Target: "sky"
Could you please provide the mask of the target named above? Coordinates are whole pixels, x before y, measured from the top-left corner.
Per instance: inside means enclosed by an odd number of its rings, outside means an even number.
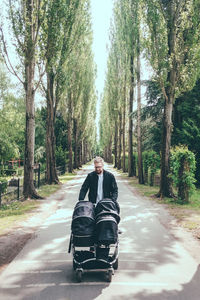
[[[91,0],[91,8],[93,31],[93,45],[94,59],[97,66],[97,70],[96,89],[98,94],[97,111],[97,117],[96,121],[97,129],[99,130],[98,126],[100,115],[100,98],[103,91],[104,86],[104,82],[106,75],[105,73],[107,68],[107,61],[108,55],[107,46],[110,42],[109,41],[109,31],[113,8],[114,6],[114,0]],[[149,79],[150,73],[149,66],[147,66],[144,58],[141,61],[141,75],[143,80]],[[142,91],[141,89],[142,97],[142,103],[145,103],[145,97],[146,87],[142,86]],[[136,109],[137,104],[135,100],[133,109]],[[99,131],[98,131],[97,134],[99,139]]]
[[[113,0],[91,0],[91,11],[92,15],[93,33],[93,46],[94,58],[97,65],[97,75],[96,86],[98,93],[102,93],[104,84],[106,65],[107,65],[107,61],[108,53],[106,49],[106,46],[109,42],[109,32],[110,22],[112,15],[113,4]]]
[[[113,6],[113,0],[91,0],[91,12],[92,16],[93,36],[93,47],[94,59],[97,66],[97,70],[96,87],[98,97],[96,110],[97,110],[96,124],[97,128],[97,139],[99,139],[99,126],[98,126],[100,115],[100,97],[103,92],[106,68],[107,66],[107,61],[108,55],[107,46],[109,43],[109,31],[112,14]]]

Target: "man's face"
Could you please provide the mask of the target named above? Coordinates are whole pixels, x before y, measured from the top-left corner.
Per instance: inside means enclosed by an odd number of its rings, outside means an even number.
[[[95,163],[94,165],[96,173],[99,174],[101,174],[103,171],[103,164],[101,163]]]

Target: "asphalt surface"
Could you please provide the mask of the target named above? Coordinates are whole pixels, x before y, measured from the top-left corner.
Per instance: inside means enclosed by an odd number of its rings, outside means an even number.
[[[200,268],[198,262],[184,246],[184,241],[174,237],[171,225],[172,219],[161,205],[154,203],[138,195],[134,189],[128,185],[126,180],[115,173],[119,189],[119,202],[121,209],[121,216],[120,229],[122,233],[119,238],[120,243],[119,250],[119,268],[115,272],[110,283],[105,281],[105,274],[100,272],[84,274],[82,283],[77,283],[75,273],[72,267],[72,254],[67,253],[69,241],[72,212],[76,202],[81,185],[88,172],[92,170],[92,166],[81,172],[77,177],[63,186],[59,192],[62,198],[55,213],[48,217],[36,233],[36,237],[28,242],[19,254],[0,275],[0,299],[5,300],[15,299],[26,300],[83,300],[163,300],[167,299],[174,300],[200,300]]]

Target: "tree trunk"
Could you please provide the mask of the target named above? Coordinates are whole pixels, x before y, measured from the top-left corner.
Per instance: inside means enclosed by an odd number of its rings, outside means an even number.
[[[83,162],[82,158],[83,150],[82,151],[83,147],[83,140],[81,140],[79,141],[78,150],[78,167],[81,167]]]
[[[122,114],[120,110],[119,115],[119,143],[118,143],[119,145],[118,150],[119,148],[118,155],[118,165],[117,167],[120,171],[121,167],[121,160],[122,144]]]
[[[114,145],[114,155],[115,157],[114,168],[117,168],[118,151],[118,128],[117,121],[115,121],[115,130]]]
[[[74,135],[74,169],[77,169],[78,167],[78,146],[77,131],[77,121],[74,117],[74,123],[73,121],[74,125],[73,131]]]
[[[142,147],[141,128],[141,81],[140,74],[141,70],[140,61],[140,43],[139,36],[138,34],[137,48],[138,46],[137,53],[138,51],[137,56],[137,142],[138,160],[138,178],[139,184],[144,184],[143,168],[142,155]]]
[[[170,69],[168,73],[166,86],[165,93],[165,103],[163,121],[163,137],[162,141],[161,164],[161,173],[160,186],[160,190],[158,194],[159,197],[174,197],[172,189],[172,182],[169,177],[170,171],[169,159],[171,142],[172,124],[172,120],[173,106],[175,98],[175,89],[177,77],[176,64],[175,56],[176,42],[176,27],[174,23],[175,16],[175,9],[173,3],[170,2],[168,7],[169,11],[168,26],[168,58],[171,62],[172,67]]]
[[[25,52],[25,80],[24,84],[26,99],[26,121],[25,142],[24,165],[24,173],[23,194],[25,199],[30,198],[41,198],[37,193],[34,184],[34,157],[35,135],[35,116],[34,99],[35,93],[34,88],[35,66],[35,59],[36,37],[36,24],[34,24],[34,19],[33,15],[34,13],[34,9],[30,0],[27,0],[24,5],[25,13],[25,31],[26,29],[25,43],[26,47]]]
[[[130,65],[131,81],[130,88],[129,107],[129,127],[128,146],[128,176],[131,177],[133,176],[134,161],[133,160],[133,122],[132,117],[133,107],[134,89],[134,69],[133,64],[134,62],[133,57],[131,54],[130,61]]]
[[[123,109],[123,113],[122,130],[122,141],[123,155],[123,159],[122,166],[123,172],[126,172],[126,163],[125,165],[126,159],[126,146],[125,142],[126,134],[126,127],[125,129],[126,123],[126,77],[125,79],[124,90],[124,94]]]
[[[55,103],[54,96],[54,77],[53,72],[47,72],[47,111],[46,132],[46,176],[47,182],[48,184],[57,183],[59,182],[56,169],[55,148],[56,143],[55,140],[54,126],[55,124],[55,116],[54,101]]]
[[[70,174],[71,173],[73,172],[73,159],[72,142],[72,99],[71,94],[69,94],[68,105],[68,129],[67,133],[68,137],[68,154],[69,164],[68,168]]]
[[[83,155],[85,162],[86,163],[87,163],[89,158],[88,155],[88,147],[87,140],[85,140],[84,147],[84,157]]]
[[[169,176],[170,170],[169,161],[170,149],[171,141],[172,121],[171,123],[172,117],[172,109],[173,105],[171,100],[169,101],[165,101],[164,115],[163,120],[163,135],[162,142],[161,163],[161,171],[160,186],[160,190],[158,194],[159,197],[173,197],[172,186],[171,180],[170,180]]]
[[[25,142],[24,165],[24,175],[23,194],[25,199],[30,198],[40,198],[36,191],[34,184],[34,157],[35,135],[35,120],[34,97],[34,90],[33,86],[34,72],[35,65],[34,58],[29,58],[27,52],[27,57],[25,71],[26,83],[25,81],[26,103],[26,123]]]

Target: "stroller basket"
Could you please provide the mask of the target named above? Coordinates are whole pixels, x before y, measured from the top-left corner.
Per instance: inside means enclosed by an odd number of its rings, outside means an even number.
[[[79,247],[89,247],[94,245],[94,236],[79,236],[73,235],[72,237],[72,241],[74,245],[74,246]]]

